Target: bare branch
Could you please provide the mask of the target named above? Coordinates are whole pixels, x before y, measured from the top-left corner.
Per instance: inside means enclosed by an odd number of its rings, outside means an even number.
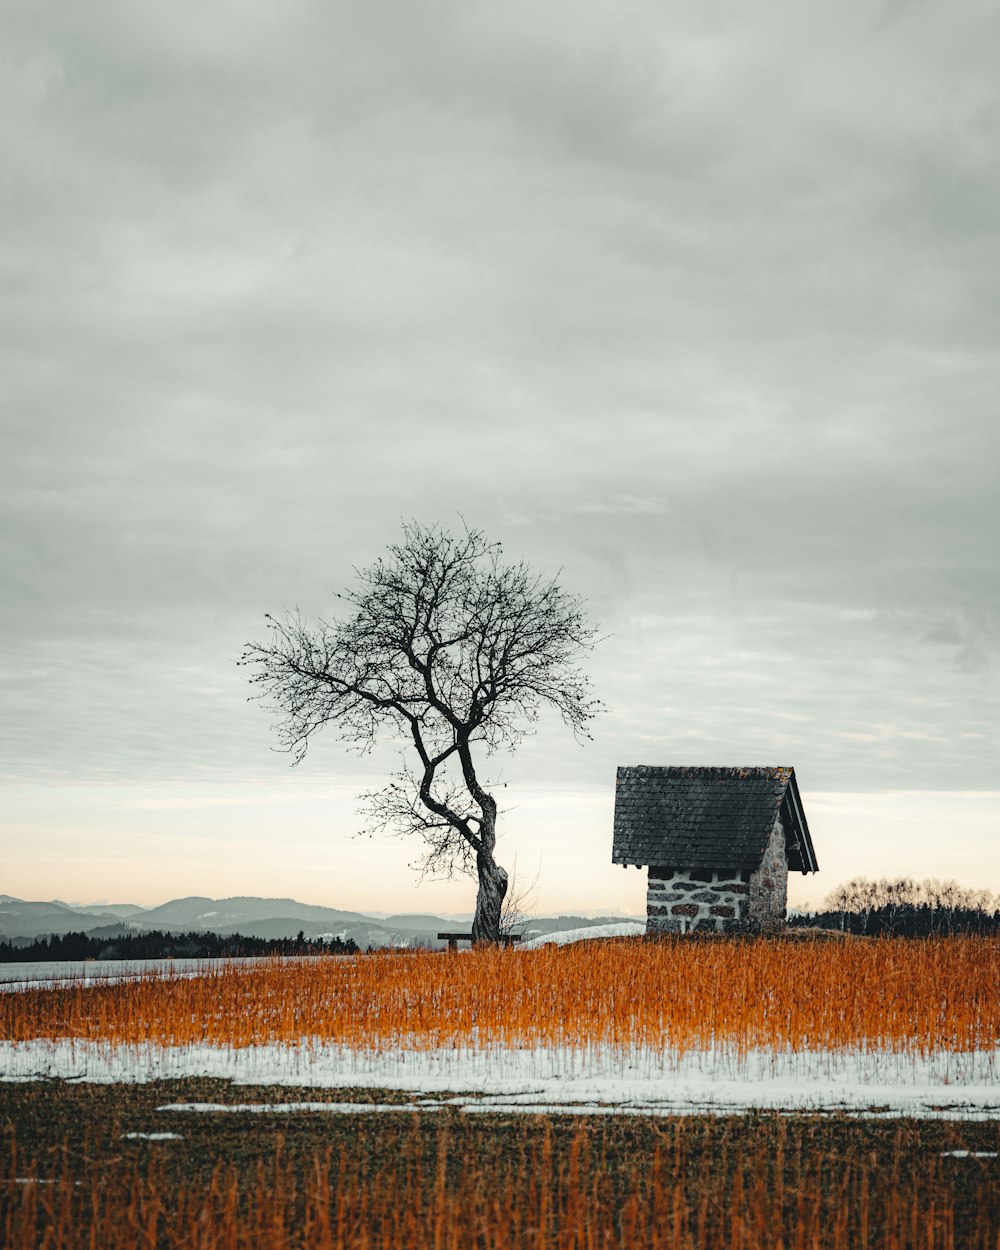
[[[501,935],[506,936],[523,936],[531,919],[529,904],[536,891],[538,879],[538,873],[529,881],[523,880],[519,873],[516,855],[515,857],[501,913]]]
[[[597,640],[578,600],[522,563],[505,564],[500,546],[467,527],[459,534],[410,522],[403,525],[403,539],[367,569],[356,570],[358,585],[337,597],[346,610],[343,617],[308,628],[297,611],[280,620],[268,617],[268,639],[247,644],[240,662],[250,668],[254,693],[275,715],[279,744],[300,762],[315,731],[332,723],[349,746],[366,753],[386,732],[414,745],[420,769],[367,798],[379,826],[419,833],[428,847],[426,863],[449,872],[466,870],[474,857],[482,891],[488,877],[490,906],[498,908],[508,884],[494,860],[497,810],[495,799],[478,777],[475,753],[514,749],[532,731],[543,708],[554,709],[580,742],[590,738],[589,724],[603,709],[577,663]],[[442,773],[453,762],[461,769],[461,793]],[[478,908],[475,932],[491,932],[500,919],[481,922]]]

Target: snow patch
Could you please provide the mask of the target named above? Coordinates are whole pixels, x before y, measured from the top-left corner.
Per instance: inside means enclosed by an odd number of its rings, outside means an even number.
[[[519,949],[536,949],[546,944],[564,945],[590,939],[640,936],[645,934],[647,928],[643,922],[627,921],[618,923],[564,930],[541,935],[520,944]]]
[[[264,1045],[239,1049],[198,1045],[178,1047],[118,1046],[106,1043],[37,1040],[23,1043],[0,1042],[0,1081],[54,1078],[110,1083],[202,1077],[226,1079],[238,1085],[278,1085],[319,1088],[386,1088],[418,1095],[457,1097],[463,1111],[557,1111],[615,1108],[631,1114],[739,1114],[749,1110],[844,1112],[860,1115],[907,1115],[928,1118],[1000,1119],[1000,1050],[919,1054],[873,1050],[853,1052],[714,1049],[682,1053],[638,1047],[503,1048],[358,1051],[326,1044]]]
[[[139,979],[169,979],[212,975],[228,967],[245,970],[273,961],[273,957],[263,956],[208,958],[189,957],[166,959],[37,961],[0,964],[0,991],[23,991],[31,989],[71,988],[113,984]]]
[[[411,1111],[428,1108],[437,1109],[444,1105],[434,1099],[419,1104],[395,1103],[346,1103],[320,1102],[215,1104],[209,1103],[180,1103],[164,1105],[156,1108],[157,1112],[240,1113],[267,1114],[292,1114],[304,1112],[321,1112],[339,1114]]]

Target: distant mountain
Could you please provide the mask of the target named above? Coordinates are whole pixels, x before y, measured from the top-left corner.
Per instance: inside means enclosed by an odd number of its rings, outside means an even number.
[[[54,902],[36,902],[17,899],[4,895],[0,897],[0,936],[11,937],[30,937],[55,933],[62,934],[96,925],[120,923],[122,918],[118,915],[98,911],[83,913],[67,905]]]
[[[0,939],[16,940],[79,931],[104,935],[125,930],[199,931],[267,938],[295,937],[301,930],[307,937],[338,936],[345,940],[351,938],[361,947],[437,945],[436,932],[449,927],[449,921],[433,916],[377,919],[363,913],[300,903],[295,900],[240,896],[216,900],[202,895],[173,900],[154,908],[144,909],[125,905],[109,910],[97,905],[75,906],[59,902],[28,901],[0,895]]]
[[[65,914],[76,914],[73,908],[68,905],[54,901],[27,901],[5,895],[0,898],[0,913],[11,916],[35,914],[57,916]]]
[[[387,916],[378,920],[379,925],[388,929],[401,929],[431,932],[435,933],[442,930],[455,923],[454,918],[445,918],[437,915],[415,914],[397,914]],[[471,923],[471,917],[466,923]]]
[[[232,931],[232,927],[272,920],[301,924],[307,921],[329,926],[359,921],[367,921],[371,918],[362,913],[300,903],[293,899],[238,896],[221,899],[193,896],[174,900],[143,912],[141,918],[142,927],[155,928],[183,926],[190,929],[203,929],[217,932]],[[293,928],[292,935],[299,930]]]
[[[55,901],[27,901],[0,894],[0,939],[16,940],[79,931],[92,934],[155,929],[176,932],[203,931],[226,936],[237,933],[250,937],[273,938],[294,937],[301,931],[309,938],[337,936],[355,941],[360,948],[395,946],[439,946],[437,932],[469,928],[472,916],[407,914],[381,916],[300,903],[295,900],[238,896],[222,899],[194,896],[173,900],[148,910],[134,905],[72,905]],[[628,916],[588,916],[530,917],[525,925],[525,937],[620,922]]]
[[[148,909],[138,905],[130,904],[93,904],[89,905],[77,904],[62,904],[77,912],[95,915],[113,915],[123,919],[127,919],[145,913]]]

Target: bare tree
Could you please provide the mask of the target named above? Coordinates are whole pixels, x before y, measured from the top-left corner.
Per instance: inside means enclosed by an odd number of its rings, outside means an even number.
[[[503,937],[523,937],[530,919],[529,909],[537,886],[538,873],[528,882],[519,875],[516,856],[509,876],[508,885],[503,902],[500,920],[500,932]]]
[[[495,860],[498,806],[487,781],[478,775],[482,757],[514,748],[532,728],[543,706],[554,708],[579,741],[590,737],[587,726],[601,708],[576,662],[597,638],[586,620],[580,600],[522,563],[505,564],[499,544],[470,529],[454,536],[438,526],[423,527],[414,522],[403,526],[403,540],[368,569],[356,570],[359,588],[339,594],[346,616],[307,627],[297,611],[280,620],[268,616],[269,638],[246,646],[240,663],[251,666],[256,695],[281,717],[277,727],[282,745],[300,763],[313,733],[331,722],[354,748],[368,752],[383,734],[403,739],[410,759],[384,789],[363,796],[369,827],[422,835],[426,846],[425,869],[441,875],[463,870],[478,877],[478,890],[472,936],[475,941],[498,941],[508,874]]]
[[[844,932],[846,915],[852,910],[852,892],[847,883],[840,883],[827,897],[824,906],[831,911],[839,912],[839,929]]]
[[[856,877],[845,883],[840,884],[827,898],[826,907],[841,913],[841,930],[847,913],[863,917],[863,932],[866,932],[871,914],[878,905],[878,883],[863,877]]]
[[[828,911],[838,914],[840,929],[850,928],[851,932],[943,934],[969,930],[970,925],[982,931],[1000,911],[1000,896],[994,898],[988,889],[964,887],[955,880],[942,881],[933,877],[918,882],[908,877],[871,879],[858,877],[839,885],[828,895],[824,905]]]

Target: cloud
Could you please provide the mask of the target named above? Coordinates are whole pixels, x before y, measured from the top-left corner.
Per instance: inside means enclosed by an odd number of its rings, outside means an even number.
[[[578,513],[602,515],[602,516],[623,514],[628,515],[655,515],[670,511],[660,499],[642,497],[621,493],[617,493],[608,499],[588,501],[577,505],[573,510]]]
[[[824,785],[988,787],[995,773],[998,600],[995,567],[999,304],[995,258],[1000,185],[995,13],[984,3],[765,5],[477,4],[210,3],[161,9],[102,0],[73,8],[51,3],[9,6],[3,17],[0,142],[10,190],[0,206],[0,360],[6,399],[0,432],[2,767],[11,781],[271,778],[286,769],[233,661],[264,615],[298,603],[308,617],[331,610],[331,594],[396,538],[401,516],[478,524],[585,596],[608,637],[591,661],[598,690],[613,708],[588,755],[547,729],[525,749],[523,778],[596,789],[642,746],[658,761],[790,760]],[[338,777],[343,756],[331,740],[305,766]]]

